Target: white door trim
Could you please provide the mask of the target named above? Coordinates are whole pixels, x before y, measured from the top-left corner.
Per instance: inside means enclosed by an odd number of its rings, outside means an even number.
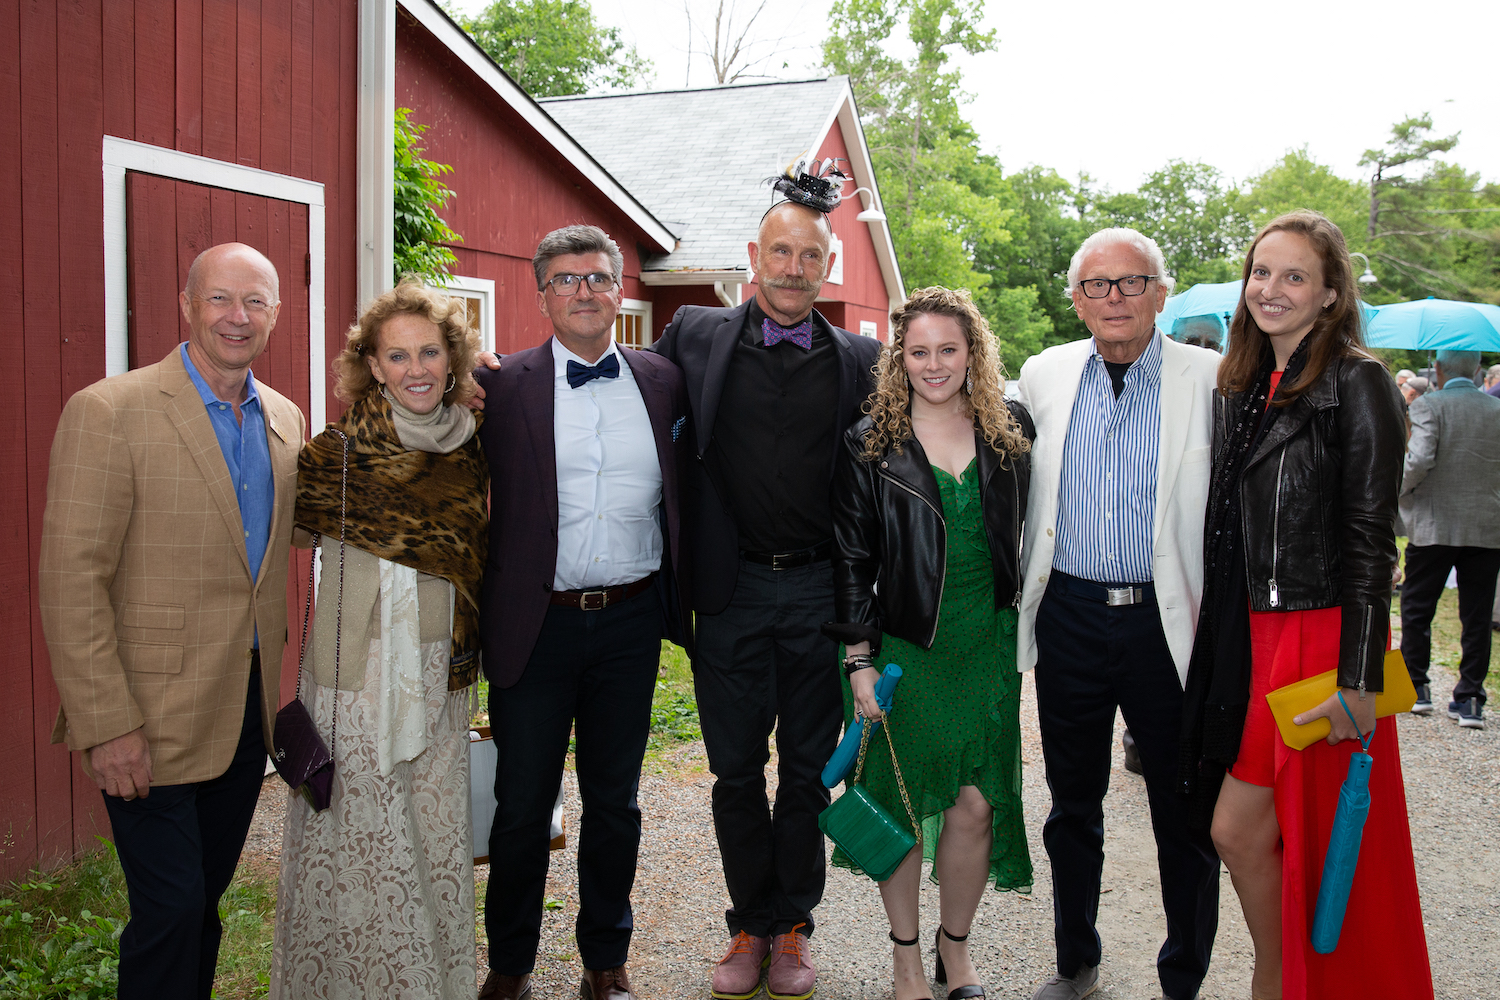
[[[134,171],[308,206],[308,242],[311,264],[308,290],[309,334],[309,427],[317,434],[326,422],[327,374],[325,370],[325,218],[324,187],[321,183],[107,135],[103,137],[102,165],[104,204],[105,335],[106,375],[123,374],[129,367],[126,171]],[[295,280],[295,275],[282,275],[283,280]]]

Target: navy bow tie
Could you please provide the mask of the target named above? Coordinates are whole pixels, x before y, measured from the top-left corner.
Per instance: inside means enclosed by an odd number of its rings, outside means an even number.
[[[805,350],[810,350],[812,343],[812,324],[810,318],[790,328],[782,326],[769,318],[762,320],[763,345],[767,347],[773,346],[783,341],[788,341]]]
[[[619,376],[620,366],[617,354],[610,354],[596,365],[592,366],[571,360],[567,362],[566,373],[570,388],[577,388],[596,378],[606,378],[613,379]]]

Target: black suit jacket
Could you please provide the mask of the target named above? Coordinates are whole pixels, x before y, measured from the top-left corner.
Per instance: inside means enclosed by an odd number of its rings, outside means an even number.
[[[703,457],[713,437],[715,417],[734,350],[751,305],[749,301],[733,308],[683,306],[650,350],[675,362],[685,375],[695,431],[693,459],[683,473],[682,502],[693,563],[691,609],[707,614],[721,613],[733,596],[739,565],[738,528],[707,473]],[[810,314],[814,323],[833,339],[839,360],[837,435],[841,438],[848,426],[861,416],[861,406],[874,389],[873,367],[882,345],[876,339],[857,336],[830,324],[815,310]],[[831,486],[834,464],[831,460],[827,474]]]
[[[485,417],[479,432],[491,475],[489,549],[480,602],[484,672],[491,683],[503,689],[514,685],[527,667],[549,606],[557,559],[558,503],[554,423],[554,363],[551,337],[540,346],[504,357],[500,371],[480,367],[474,374],[485,391]],[[690,575],[686,534],[681,527],[679,489],[681,466],[690,461],[692,437],[685,382],[679,368],[661,357],[628,349],[618,351],[632,372],[650,418],[662,475],[663,564],[657,583],[665,612],[663,636],[686,647],[690,638],[685,624]]]

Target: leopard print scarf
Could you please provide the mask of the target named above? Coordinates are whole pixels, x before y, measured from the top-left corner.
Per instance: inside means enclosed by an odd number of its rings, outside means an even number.
[[[476,435],[448,455],[405,449],[400,441],[389,402],[377,392],[355,403],[341,419],[303,446],[299,459],[295,524],[326,539],[339,539],[344,444],[334,427],[348,436],[347,505],[344,528],[347,543],[385,559],[451,581],[456,592],[448,690],[460,690],[475,682],[479,671],[478,603],[487,543],[487,466]]]

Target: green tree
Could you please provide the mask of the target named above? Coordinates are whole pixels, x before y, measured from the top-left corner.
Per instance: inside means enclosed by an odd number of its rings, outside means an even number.
[[[421,155],[425,150],[416,143],[427,126],[409,120],[411,109],[398,107],[395,118],[394,253],[394,279],[399,282],[405,274],[415,275],[430,283],[442,283],[449,274],[448,269],[457,259],[445,244],[461,242],[463,238],[451,229],[438,213],[454,194],[439,178],[452,170],[452,166],[426,160]]]
[[[1433,294],[1440,297],[1500,302],[1500,186],[1483,184],[1479,175],[1433,157],[1450,151],[1458,144],[1458,134],[1433,138],[1430,114],[1405,119],[1392,127],[1390,139],[1383,148],[1367,150],[1359,163],[1376,168],[1370,180],[1366,235],[1385,287],[1407,299]]]
[[[971,100],[962,90],[959,70],[947,68],[952,53],[977,54],[995,49],[994,32],[980,30],[983,0],[834,0],[824,52],[825,64],[834,72],[849,75],[861,114],[903,274],[909,288],[939,285],[970,290],[1001,341],[1006,362],[1016,371],[1024,357],[1043,346],[1053,326],[1048,314],[1039,307],[1036,287],[1002,287],[994,284],[1020,203],[994,157],[982,152],[974,127],[962,116],[961,105]]]
[[[993,195],[1005,185],[997,163],[981,154],[975,132],[959,111],[965,99],[958,70],[945,70],[952,49],[974,54],[994,48],[994,35],[977,28],[983,0],[835,0],[830,16],[830,34],[824,44],[824,60],[832,71],[848,75],[864,120],[867,139],[885,197],[884,204],[907,286],[943,285],[980,291],[991,277],[975,267],[975,254],[988,244],[1003,243],[1011,237],[1005,226],[1012,212]],[[906,62],[890,54],[888,45],[916,50]],[[892,38],[899,27],[905,27],[906,40]]]
[[[1197,283],[1230,281],[1240,277],[1240,256],[1254,232],[1238,205],[1238,192],[1216,168],[1203,163],[1172,160],[1162,169],[1152,173],[1136,192],[1094,194],[1081,187],[1084,221],[1089,232],[1108,226],[1127,226],[1153,237],[1162,249],[1168,269],[1183,289]]]
[[[1285,154],[1281,160],[1246,182],[1239,200],[1239,208],[1254,231],[1281,215],[1300,208],[1320,212],[1340,227],[1351,250],[1367,252],[1365,217],[1369,209],[1364,184],[1339,176],[1326,166],[1316,162],[1305,147]]]
[[[998,247],[992,257],[986,260],[995,281],[1009,289],[1033,289],[1036,293],[1036,307],[1051,320],[1052,330],[1045,335],[1041,348],[1087,337],[1089,333],[1064,293],[1070,259],[1086,235],[1084,223],[1079,219],[1074,205],[1075,187],[1050,168],[1035,166],[1005,176],[1017,210],[1008,223],[1012,240]]]
[[[534,98],[582,94],[597,89],[627,89],[648,84],[652,76],[652,63],[621,40],[619,29],[598,24],[588,0],[497,0],[472,17],[449,9],[449,14],[504,71]]]

